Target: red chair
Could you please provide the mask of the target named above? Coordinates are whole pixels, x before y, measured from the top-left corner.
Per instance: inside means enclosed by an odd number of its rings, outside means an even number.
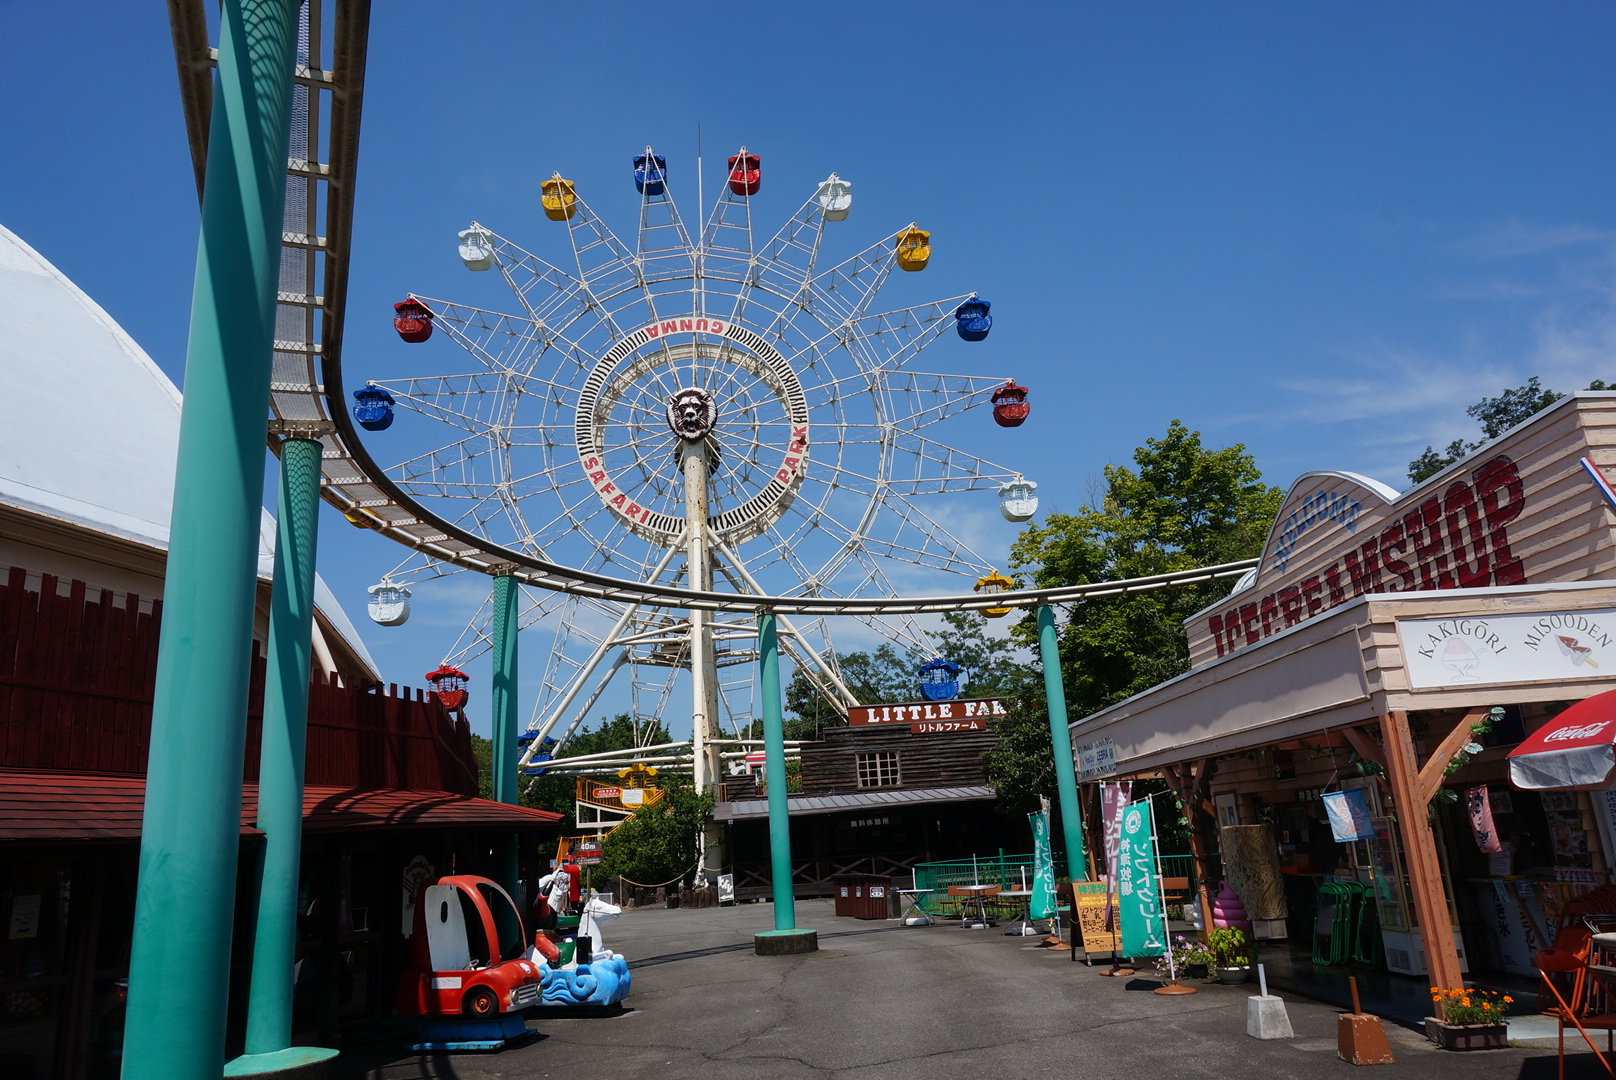
[[[1609,1075],[1616,1080],[1616,1070],[1598,1049],[1588,1032],[1589,1028],[1607,1030],[1607,1050],[1616,1038],[1616,1014],[1603,1014],[1579,1017],[1560,992],[1554,981],[1548,977],[1551,973],[1572,975],[1574,985],[1584,982],[1588,974],[1588,960],[1573,953],[1553,949],[1539,951],[1535,957],[1535,964],[1544,977],[1543,982],[1559,1005],[1543,1011],[1557,1018],[1558,1054],[1558,1080],[1564,1080],[1565,1070],[1564,1025],[1568,1020],[1576,1027]]]
[[[1586,965],[1591,960],[1592,932],[1583,924],[1574,924],[1563,927],[1556,936],[1552,951],[1573,955],[1584,962],[1583,967],[1568,975],[1556,972],[1561,979],[1559,994],[1573,1012],[1580,1015],[1588,1009],[1589,972]],[[1551,995],[1543,988],[1551,981],[1551,973],[1540,968],[1540,1000],[1546,999]]]

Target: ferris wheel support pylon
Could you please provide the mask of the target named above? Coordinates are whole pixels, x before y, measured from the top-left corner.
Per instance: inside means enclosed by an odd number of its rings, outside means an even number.
[[[614,645],[620,644],[620,635],[642,608],[642,604],[634,603],[623,612],[617,622],[573,678],[573,682],[561,701],[551,710],[518,760],[518,768],[529,766],[533,756],[580,691],[587,680]],[[678,547],[669,547],[657,564],[650,578],[654,581],[667,567],[678,551]]]

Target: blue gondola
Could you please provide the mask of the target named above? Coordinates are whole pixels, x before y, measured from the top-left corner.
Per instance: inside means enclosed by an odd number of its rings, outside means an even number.
[[[981,298],[972,298],[959,306],[955,312],[957,333],[965,341],[980,341],[986,339],[991,329],[993,320],[989,312],[991,303]]]
[[[366,387],[352,393],[357,402],[352,411],[356,420],[363,429],[375,431],[385,430],[393,423],[394,417],[393,408],[394,400],[389,393],[372,383],[367,383]]]
[[[939,657],[922,666],[918,672],[919,688],[924,698],[931,701],[946,701],[957,697],[960,690],[958,676],[960,665]]]
[[[664,194],[667,171],[665,159],[662,155],[648,153],[636,156],[633,163],[636,189],[643,195],[658,196]]]

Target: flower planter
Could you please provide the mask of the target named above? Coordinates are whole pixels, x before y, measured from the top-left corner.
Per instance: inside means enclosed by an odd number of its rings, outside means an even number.
[[[1238,984],[1246,982],[1250,976],[1250,966],[1217,966],[1215,970],[1217,981],[1223,984]]]
[[[1499,1049],[1507,1047],[1507,1023],[1495,1025],[1460,1025],[1450,1024],[1433,1017],[1427,1017],[1425,1021],[1425,1030],[1428,1038],[1442,1049],[1459,1051],[1472,1050]]]
[[[1201,964],[1192,963],[1184,965],[1183,974],[1186,978],[1201,979],[1206,979],[1209,975],[1209,964]]]

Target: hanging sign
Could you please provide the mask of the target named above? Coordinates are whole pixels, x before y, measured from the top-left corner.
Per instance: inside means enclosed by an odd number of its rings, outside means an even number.
[[[999,699],[963,699],[948,701],[935,701],[850,707],[848,711],[849,725],[871,725],[889,723],[911,723],[981,719],[1007,716],[1008,712]]]
[[[1029,900],[1029,916],[1033,919],[1044,919],[1054,914],[1056,909],[1054,871],[1050,839],[1049,815],[1046,809],[1028,815],[1034,842],[1033,860],[1034,864],[1034,873],[1031,896]]]
[[[1410,686],[1416,689],[1547,680],[1608,679],[1616,665],[1616,608],[1578,611],[1505,614],[1481,618],[1422,619],[1398,620],[1397,625]]]
[[[1128,806],[1123,812],[1118,854],[1118,897],[1123,956],[1132,957],[1160,956],[1165,951],[1163,911],[1157,875],[1150,802],[1146,801]]]
[[[1464,799],[1474,836],[1480,853],[1495,854],[1502,852],[1502,845],[1495,828],[1487,784],[1478,784],[1464,790]]]
[[[1079,779],[1085,781],[1116,774],[1116,758],[1112,739],[1104,738],[1080,744],[1075,747],[1075,759],[1078,765]]]
[[[1326,811],[1334,840],[1340,842],[1372,839],[1375,835],[1365,790],[1360,788],[1324,793],[1321,799]]]
[[[622,794],[622,790],[617,787],[595,787],[592,793],[594,799],[619,799]]]

